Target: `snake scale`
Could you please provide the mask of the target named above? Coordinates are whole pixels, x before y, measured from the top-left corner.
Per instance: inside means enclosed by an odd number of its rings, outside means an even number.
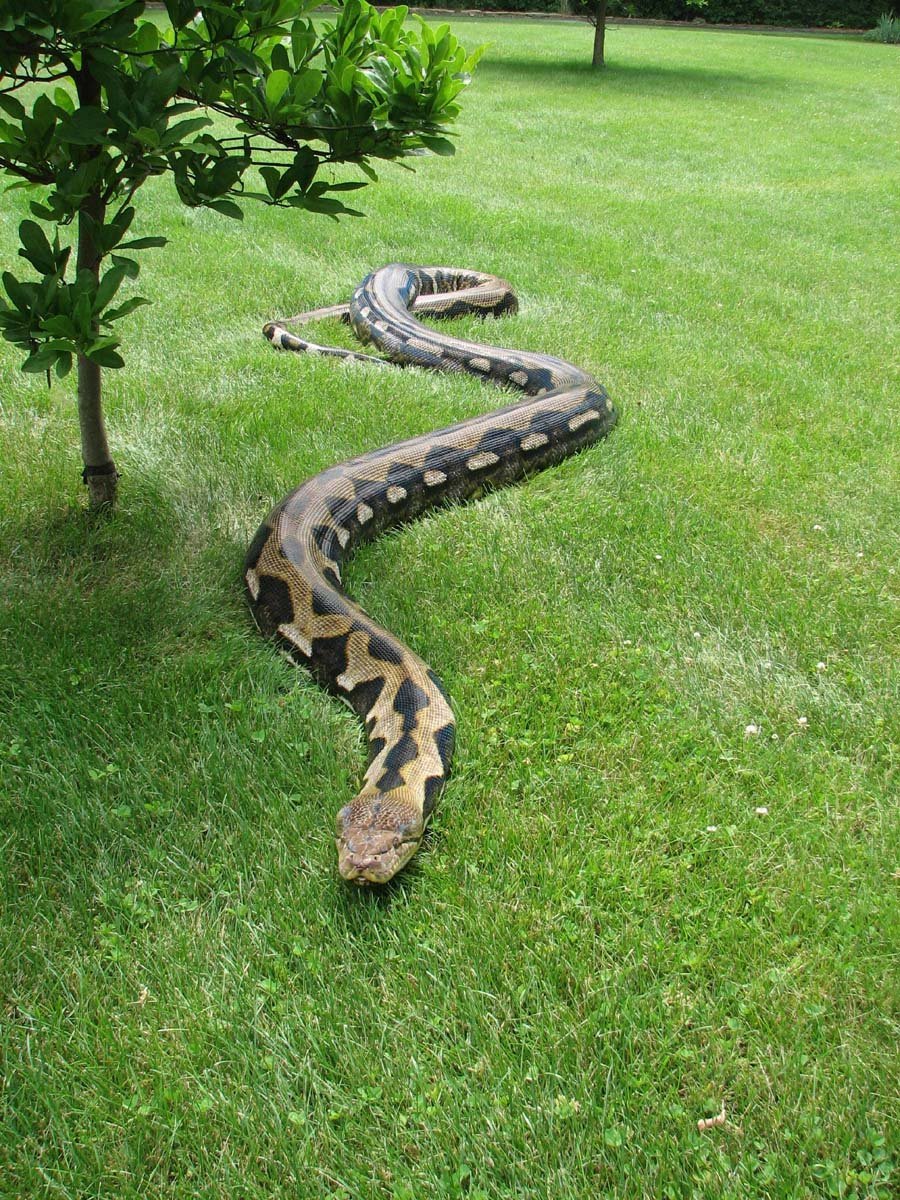
[[[394,264],[372,272],[357,288],[350,303],[300,314],[293,322],[335,316],[347,321],[362,342],[373,344],[390,363],[470,373],[489,382],[524,393],[524,399],[481,416],[353,458],[309,478],[275,506],[254,537],[246,558],[245,577],[252,612],[262,632],[277,639],[290,656],[309,668],[320,683],[347,701],[364,723],[371,756],[360,793],[337,813],[338,867],[344,879],[362,883],[387,883],[414,855],[448,773],[454,742],[454,718],[443,684],[425,662],[354,603],[341,587],[341,564],[360,543],[435,506],[472,497],[554,464],[609,432],[617,415],[603,388],[583,371],[555,357],[492,347],[443,335],[419,323],[410,310],[436,317],[514,313],[519,305],[509,285],[495,276],[462,269]],[[263,329],[273,346],[383,364],[386,359],[305,341],[277,321]]]

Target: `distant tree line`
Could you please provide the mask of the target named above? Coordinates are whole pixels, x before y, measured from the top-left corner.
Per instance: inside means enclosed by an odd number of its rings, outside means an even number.
[[[881,14],[895,6],[890,0],[708,0],[700,14],[690,0],[607,0],[608,17],[632,17],[691,21],[699,18],[711,23],[758,24],[791,27],[835,27],[869,29],[874,27]],[[577,8],[565,0],[414,0],[421,7],[515,11],[559,12]]]
[[[739,23],[802,27],[818,27],[841,26],[847,28],[871,28],[884,10],[892,5],[886,0],[708,0],[703,9],[702,18],[711,23]],[[610,0],[610,15],[681,20],[696,20],[697,14],[687,0]]]

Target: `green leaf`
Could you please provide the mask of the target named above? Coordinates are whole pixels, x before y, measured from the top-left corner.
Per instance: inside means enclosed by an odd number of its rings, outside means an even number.
[[[293,23],[291,30],[291,40],[292,52],[295,66],[299,67],[301,63],[305,62],[309,56],[316,42],[315,32],[306,22],[298,20]]]
[[[293,103],[299,106],[307,103],[318,94],[321,89],[323,76],[321,71],[310,69],[305,69],[296,73],[293,79],[291,94]]]
[[[273,47],[271,55],[271,66],[273,70],[282,70],[290,73],[291,66],[286,47],[280,42]]]
[[[109,269],[104,275],[98,287],[94,300],[93,309],[95,313],[101,312],[110,302],[124,279],[126,272],[124,266],[116,265]]]
[[[143,126],[134,131],[133,137],[144,146],[154,149],[160,145],[160,137],[158,131],[153,126]]]
[[[121,305],[115,308],[107,309],[102,316],[102,320],[104,324],[109,324],[129,314],[137,308],[150,303],[148,299],[136,296],[128,299]]]
[[[338,215],[346,215],[359,216],[364,215],[358,211],[348,208],[336,199],[324,197],[308,197],[300,197],[298,206],[312,211],[322,213],[337,218]]]
[[[123,268],[125,275],[130,278],[134,278],[138,275],[140,268],[138,262],[129,258],[113,254],[112,259],[114,264]]]
[[[143,99],[150,109],[162,108],[175,93],[183,77],[183,71],[180,63],[174,62],[157,72],[150,71],[146,72],[142,79]]]
[[[74,112],[75,106],[71,92],[66,89],[61,87],[54,88],[54,100],[58,107],[62,108],[66,112],[70,114]]]
[[[86,356],[101,367],[117,369],[125,366],[124,359],[115,351],[109,348],[104,348],[95,352],[89,352]]]
[[[210,119],[202,116],[198,116],[177,122],[167,128],[162,140],[166,147],[171,147],[177,142],[183,142],[190,133],[213,124]]]
[[[52,221],[56,219],[56,215],[52,209],[35,201],[31,201],[28,206],[33,214],[42,220]],[[11,186],[13,187],[20,186],[19,183]],[[6,190],[13,190],[11,188]]]
[[[50,133],[57,122],[59,113],[56,107],[45,94],[38,96],[34,103],[31,116],[33,127],[30,131],[41,138]]]
[[[22,221],[19,227],[19,235],[22,247],[19,252],[20,256],[30,262],[40,274],[45,275],[54,273],[56,269],[56,257],[43,229],[35,222],[27,219]]]
[[[281,194],[280,188],[282,177],[282,173],[276,167],[263,165],[259,169],[260,173],[265,183],[269,196],[274,199],[279,199]]]
[[[76,301],[73,310],[73,320],[81,336],[86,337],[91,334],[92,311],[91,298],[87,293],[81,293]]]
[[[23,135],[21,130],[13,124],[4,120],[0,120],[0,141],[12,147],[21,148],[23,143]],[[28,181],[19,181],[21,183]]]
[[[453,156],[456,150],[455,146],[448,138],[428,135],[421,135],[421,142],[425,146],[433,153],[440,156]]]
[[[259,61],[253,55],[236,43],[227,42],[224,46],[224,53],[229,58],[239,67],[246,72],[254,76],[261,74]]]
[[[304,146],[295,154],[290,173],[292,179],[297,185],[301,191],[305,191],[313,180],[317,172],[319,164],[317,156],[308,146]]]
[[[150,236],[134,239],[120,243],[119,249],[136,249],[155,248],[164,246],[169,242],[167,238],[160,236]]]
[[[271,108],[275,108],[291,82],[291,74],[285,70],[274,70],[267,77],[265,90],[267,102]]]
[[[126,6],[117,0],[105,0],[105,2],[93,4],[80,4],[70,6],[72,26],[77,32],[83,32],[105,21],[109,21],[114,15],[117,10]]]
[[[206,206],[235,219],[242,220],[244,214],[238,204],[233,201],[226,199],[220,199],[207,202]]]
[[[18,99],[10,95],[0,94],[0,107],[16,120],[21,122],[26,117],[26,110]]]
[[[44,319],[41,324],[41,332],[50,334],[55,337],[74,339],[77,335],[77,330],[71,318],[64,314],[57,314]]]
[[[120,344],[113,338],[101,338],[85,349],[85,356],[101,367],[120,368],[124,366],[124,361],[114,348]]]
[[[159,44],[159,33],[157,27],[149,20],[138,25],[134,40],[135,49],[142,54],[149,53],[156,50]]]
[[[102,241],[105,248],[110,249],[116,246],[129,228],[135,216],[135,210],[132,205],[120,211],[103,229],[104,231],[103,237],[95,233],[95,241]]]
[[[14,307],[22,312],[30,312],[34,296],[33,285],[29,286],[19,282],[10,272],[6,271],[2,274],[3,285]]]
[[[27,373],[42,373],[52,368],[58,357],[58,351],[44,347],[38,350],[29,356],[22,365],[22,370]]]
[[[83,145],[94,145],[103,142],[107,128],[107,119],[104,113],[98,108],[90,106],[85,106],[79,108],[62,123],[59,135],[61,140],[68,143]]]

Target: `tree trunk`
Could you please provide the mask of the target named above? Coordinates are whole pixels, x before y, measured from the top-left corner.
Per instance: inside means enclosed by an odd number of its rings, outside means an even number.
[[[82,477],[89,490],[89,504],[92,509],[111,507],[116,502],[118,474],[110,454],[102,410],[101,367],[80,353],[77,358],[78,410],[84,468]],[[98,281],[102,256],[94,240],[87,218],[102,226],[107,208],[102,195],[96,188],[87,195],[79,213],[76,272],[87,271]],[[101,98],[100,82],[91,74],[89,56],[84,52],[82,67],[76,82],[80,106],[99,106]]]
[[[593,47],[592,67],[604,67],[605,28],[606,24],[608,0],[597,0],[595,24],[595,31]]]
[[[101,368],[82,355],[78,355],[77,362],[78,406],[83,461],[84,465],[82,477],[88,488],[90,508],[96,509],[114,506],[117,495],[118,473],[110,454],[102,411],[101,394]]]

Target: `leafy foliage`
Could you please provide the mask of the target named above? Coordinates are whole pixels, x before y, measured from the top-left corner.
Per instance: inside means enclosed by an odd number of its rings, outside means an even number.
[[[865,35],[867,40],[876,41],[888,44],[895,44],[900,43],[900,18],[895,17],[893,13],[882,13],[874,29]]]
[[[320,26],[312,19],[319,0],[255,0],[238,4],[166,0],[169,30],[146,18],[144,0],[32,0],[0,15],[0,166],[21,186],[40,193],[30,204],[32,218],[20,223],[20,254],[39,276],[33,281],[4,272],[0,322],[4,337],[26,350],[25,371],[68,373],[77,354],[104,368],[123,366],[113,325],[147,300],[136,295],[117,303],[120,284],[140,271],[134,252],[165,244],[162,237],[127,238],[136,212],[131,200],[146,178],[170,172],[181,201],[240,219],[245,198],[336,216],[356,212],[344,203],[344,194],[365,186],[366,180],[335,182],[320,175],[326,164],[355,163],[369,180],[376,178],[371,162],[430,152],[453,153],[445,128],[458,114],[457,99],[478,56],[467,56],[447,26],[407,28],[404,6],[379,13],[363,0],[344,0],[332,21]],[[79,217],[79,269],[70,271],[71,248],[60,233]],[[213,130],[210,111],[233,119],[233,137]]]
[[[614,15],[618,9],[617,5],[610,0],[605,4],[600,0],[567,0],[568,11],[575,15],[583,17],[596,26],[599,21],[605,21],[608,15]],[[697,10],[705,8],[710,0],[682,0],[691,9]]]

